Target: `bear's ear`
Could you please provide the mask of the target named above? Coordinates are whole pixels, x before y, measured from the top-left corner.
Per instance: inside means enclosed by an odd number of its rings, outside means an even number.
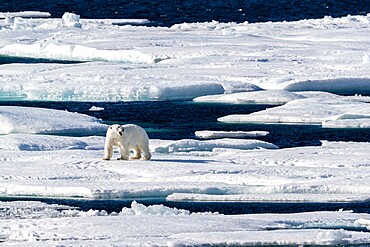
[[[120,126],[118,129],[118,134],[122,136],[123,136],[124,129],[123,126]]]

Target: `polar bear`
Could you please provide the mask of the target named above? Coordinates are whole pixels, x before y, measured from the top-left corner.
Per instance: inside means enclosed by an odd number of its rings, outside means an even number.
[[[111,160],[113,153],[113,146],[118,146],[120,149],[121,157],[117,160],[139,159],[144,160],[148,160],[151,158],[151,154],[149,150],[149,139],[147,134],[145,130],[141,127],[137,125],[133,124],[120,125],[118,124],[112,124],[108,129],[106,135],[105,146],[104,150],[105,152],[103,160]],[[134,150],[134,155],[130,157],[130,150]]]

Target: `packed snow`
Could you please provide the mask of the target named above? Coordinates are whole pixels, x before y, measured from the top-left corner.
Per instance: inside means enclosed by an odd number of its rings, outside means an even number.
[[[232,132],[199,130],[197,136],[208,140],[150,140],[151,161],[102,161],[106,126],[100,119],[71,112],[28,107],[0,106],[0,197],[29,198],[29,201],[0,202],[0,241],[9,246],[52,245],[56,246],[85,245],[161,246],[316,245],[370,245],[370,214],[345,211],[312,212],[291,214],[271,214],[225,215],[214,212],[192,213],[186,210],[158,205],[146,206],[133,201],[131,206],[112,213],[92,209],[87,211],[65,206],[31,201],[39,197],[97,200],[163,198],[175,201],[304,202],[367,202],[370,198],[370,142],[334,142],[322,141],[322,145],[284,149],[257,139],[268,132]],[[364,95],[370,94],[369,57],[370,16],[352,16],[291,22],[259,23],[182,23],[169,28],[136,26],[148,20],[86,20],[69,12],[59,19],[47,18],[49,13],[35,12],[14,13],[0,13],[0,57],[13,56],[77,61],[81,63],[19,63],[0,65],[0,100],[106,101],[159,100],[193,100],[199,103],[258,104],[281,105],[247,115],[229,115],[218,119],[225,122],[318,124],[328,128],[370,128],[370,98]],[[88,111],[104,111],[96,105]]]

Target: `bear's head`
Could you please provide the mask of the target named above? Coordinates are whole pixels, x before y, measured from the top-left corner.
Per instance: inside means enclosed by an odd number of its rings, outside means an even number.
[[[116,124],[114,124],[109,127],[109,131],[114,132],[112,133],[116,134],[120,136],[123,136],[124,128],[123,126]]]

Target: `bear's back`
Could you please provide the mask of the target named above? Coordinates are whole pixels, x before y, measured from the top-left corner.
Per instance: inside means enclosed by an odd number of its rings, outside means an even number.
[[[126,124],[121,126],[124,128],[124,132],[132,134],[136,136],[141,136],[141,135],[146,137],[147,138],[148,138],[147,135],[146,131],[140,126],[139,126],[135,124]]]

